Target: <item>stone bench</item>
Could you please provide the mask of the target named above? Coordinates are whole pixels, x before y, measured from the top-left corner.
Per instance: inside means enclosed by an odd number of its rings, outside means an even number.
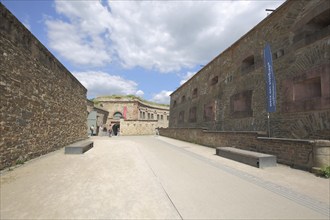
[[[250,151],[235,148],[231,147],[220,147],[216,148],[216,154],[223,157],[243,163],[256,167],[260,168],[269,167],[273,167],[277,165],[276,156]]]
[[[93,141],[83,140],[69,145],[65,147],[65,154],[82,154],[87,151],[93,148]]]

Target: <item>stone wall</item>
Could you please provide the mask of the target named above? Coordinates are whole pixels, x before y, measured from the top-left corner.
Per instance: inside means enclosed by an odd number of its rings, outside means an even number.
[[[133,135],[152,135],[156,134],[157,122],[157,120],[135,120],[131,121],[127,120],[121,120],[120,123],[120,135],[126,136]]]
[[[0,92],[1,96],[0,105],[1,110],[0,139],[0,169],[19,163],[61,148],[76,141],[87,138],[86,127],[86,90],[79,82],[16,18],[0,3],[0,10],[1,16],[0,21]]]
[[[330,165],[330,141],[308,140],[295,139],[273,138],[265,137],[265,133],[251,132],[232,132],[210,131],[193,128],[167,128],[159,130],[160,135],[194,143],[214,148],[219,147],[233,147],[258,152],[274,155],[277,157],[277,162],[288,165],[295,168],[306,170],[310,170],[314,167],[322,168]]]
[[[204,67],[171,95],[171,111],[169,127],[174,128],[207,128],[211,130],[226,131],[268,131],[266,104],[265,85],[263,61],[263,49],[267,41],[271,46],[273,57],[273,67],[276,79],[277,99],[277,111],[270,114],[270,132],[272,137],[299,138],[317,138],[330,140],[330,28],[329,24],[330,18],[330,1],[319,0],[303,1],[287,1],[279,8]]]

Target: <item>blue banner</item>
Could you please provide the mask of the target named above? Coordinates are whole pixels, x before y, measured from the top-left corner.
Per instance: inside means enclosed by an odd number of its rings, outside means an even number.
[[[266,45],[264,49],[264,65],[265,71],[266,89],[267,112],[275,112],[276,110],[276,85],[275,78],[273,70],[273,66],[271,49],[269,44],[267,42]]]

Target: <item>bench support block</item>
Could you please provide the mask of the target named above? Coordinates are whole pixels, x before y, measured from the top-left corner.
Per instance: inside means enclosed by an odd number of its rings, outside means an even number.
[[[276,158],[276,156],[272,155],[255,152],[251,151],[243,150],[231,147],[220,147],[216,148],[216,154],[223,157],[243,163],[259,168],[269,167],[273,167],[277,165]]]
[[[65,147],[65,154],[82,154],[87,151],[93,148],[93,141],[89,141],[83,140],[69,145]]]

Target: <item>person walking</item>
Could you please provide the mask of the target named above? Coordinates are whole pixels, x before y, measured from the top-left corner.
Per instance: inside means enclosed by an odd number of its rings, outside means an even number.
[[[109,137],[112,137],[112,132],[113,132],[112,128],[112,124],[109,125],[108,133]]]
[[[93,124],[90,128],[91,134],[92,137],[94,135],[94,131],[95,129]]]

